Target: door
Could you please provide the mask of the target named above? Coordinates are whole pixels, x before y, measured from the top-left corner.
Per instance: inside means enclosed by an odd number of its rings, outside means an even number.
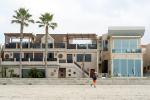
[[[95,72],[95,69],[90,69],[90,77],[92,77]]]
[[[66,76],[66,68],[59,68],[59,70],[58,77],[61,78],[65,78]]]
[[[73,59],[72,54],[67,54],[67,63],[73,63]]]

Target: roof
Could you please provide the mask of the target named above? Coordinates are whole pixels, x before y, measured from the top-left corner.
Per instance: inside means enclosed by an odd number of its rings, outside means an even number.
[[[4,33],[5,36],[7,36],[14,37],[12,36],[16,37],[20,37],[20,33]],[[31,33],[23,33],[23,36],[26,37],[33,37],[35,36]]]
[[[145,31],[145,27],[141,26],[135,26],[137,27],[129,26],[114,26],[112,27],[108,27],[108,34],[112,36],[141,36],[142,37],[143,36]]]
[[[95,40],[93,39],[97,39],[97,35],[95,34],[81,34],[73,33],[69,33],[67,34],[50,34],[50,35],[54,40],[56,42],[61,42],[66,41],[70,39],[82,38],[86,38],[87,40],[87,38]],[[35,40],[36,42],[40,42],[42,37],[46,34],[36,34],[36,39]]]

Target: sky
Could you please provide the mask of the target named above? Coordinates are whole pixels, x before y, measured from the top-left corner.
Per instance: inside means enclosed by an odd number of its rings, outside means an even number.
[[[49,33],[57,34],[76,33],[96,33],[97,35],[101,35],[107,33],[109,25],[110,26],[144,26],[145,28],[145,33],[143,37],[142,38],[142,44],[146,44],[150,43],[150,0],[1,0],[0,7],[0,44],[4,43],[4,33],[11,32],[19,32],[20,28],[18,24],[11,24],[12,16],[15,14],[14,11],[21,7],[28,9],[29,9],[29,13],[32,14],[32,18],[36,21],[37,21],[40,15],[46,13],[44,12],[48,12],[55,15],[53,21],[58,23],[58,27],[54,30],[49,30]],[[24,28],[24,32],[29,32],[35,34],[40,34],[44,33],[44,28],[40,28],[39,29],[38,24],[29,24],[29,26]]]

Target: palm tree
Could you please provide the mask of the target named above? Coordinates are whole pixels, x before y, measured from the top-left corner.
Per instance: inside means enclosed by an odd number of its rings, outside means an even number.
[[[11,69],[9,70],[10,74],[10,78],[13,77],[14,71],[14,69]]]
[[[53,14],[47,13],[43,14],[41,14],[41,16],[39,18],[40,21],[37,21],[38,24],[39,22],[39,27],[45,27],[45,66],[46,72],[45,70],[46,74],[45,76],[47,77],[48,76],[47,73],[48,75],[47,70],[47,55],[48,49],[47,51],[48,47],[48,33],[49,35],[48,30],[50,28],[54,30],[57,26],[57,23],[52,22],[53,18]]]
[[[30,71],[28,73],[29,78],[43,78],[44,76],[44,74],[39,70],[35,68],[34,68],[30,69]]]
[[[31,19],[32,15],[28,13],[30,12],[28,12],[29,10],[24,8],[20,8],[17,10],[15,10],[15,15],[12,17],[14,18],[11,22],[11,23],[15,23],[20,24],[20,79],[22,76],[22,46],[23,34],[24,26],[28,26],[29,24],[27,23],[34,23],[34,20]]]

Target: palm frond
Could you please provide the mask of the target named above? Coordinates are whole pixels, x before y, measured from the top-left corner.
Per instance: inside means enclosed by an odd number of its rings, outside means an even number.
[[[44,27],[46,25],[41,25],[43,24],[39,25],[39,27]]]
[[[17,20],[11,20],[11,23],[19,23],[20,25],[21,21]]]
[[[23,25],[28,26],[28,23],[34,23],[34,20],[30,18],[33,16],[28,12],[29,10],[24,8],[20,8],[17,10],[15,10],[15,15],[13,15],[13,19],[14,18],[11,22],[12,23],[19,23],[19,24],[23,23]]]

